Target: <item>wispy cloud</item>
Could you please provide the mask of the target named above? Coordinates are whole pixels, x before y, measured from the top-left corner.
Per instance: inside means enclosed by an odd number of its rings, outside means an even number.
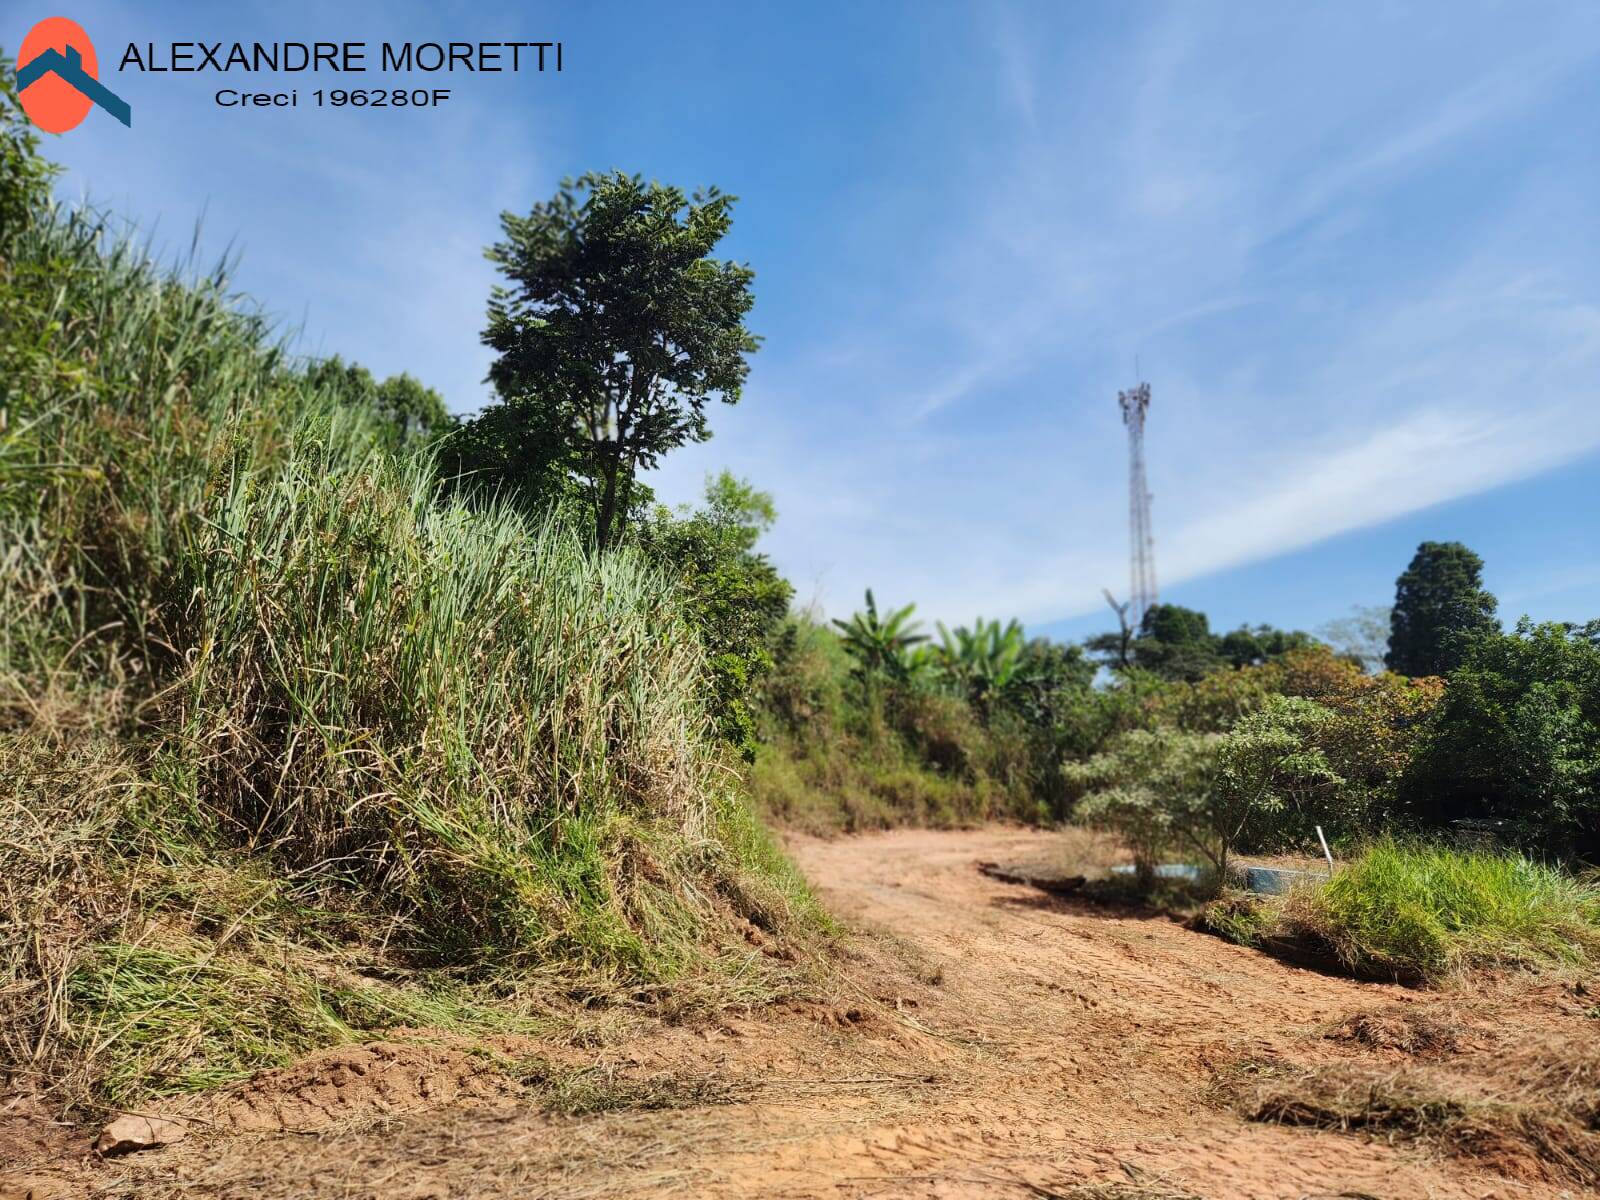
[[[1442,48],[1425,67],[1408,68],[1427,22],[1388,28],[1367,76],[1348,68],[1370,32],[1357,12],[1286,38],[1226,9],[1178,5],[1152,23],[1108,31],[1088,74],[1062,62],[1063,44],[1033,8],[1005,9],[991,27],[992,106],[953,134],[966,172],[947,181],[950,217],[907,266],[885,263],[907,303],[852,340],[849,371],[819,372],[815,386],[854,398],[860,427],[787,431],[800,443],[764,444],[754,421],[707,455],[739,463],[777,488],[785,516],[774,545],[786,566],[827,562],[826,603],[848,608],[866,583],[944,618],[1006,611],[1041,620],[1093,611],[1126,574],[1122,432],[1111,406],[1138,353],[1157,390],[1151,437],[1160,569],[1169,584],[1259,560],[1549,469],[1599,448],[1596,253],[1564,165],[1523,161],[1517,147],[1600,48],[1600,23],[1582,18],[1542,32],[1517,24]],[[1482,195],[1460,193],[1462,170],[1497,162],[1523,180]],[[906,239],[883,231],[885,245],[903,254]]]

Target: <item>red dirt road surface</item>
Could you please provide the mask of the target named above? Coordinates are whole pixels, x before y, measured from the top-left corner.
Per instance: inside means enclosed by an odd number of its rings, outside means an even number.
[[[1432,992],[1329,978],[1186,929],[1164,916],[1096,907],[983,876],[978,861],[1050,857],[1053,835],[1011,830],[895,833],[792,844],[791,849],[831,911],[858,928],[833,1004],[796,1004],[705,1024],[666,1025],[565,1054],[601,1068],[636,1100],[583,1116],[556,1116],[526,1095],[496,1093],[471,1055],[336,1050],[252,1082],[249,1133],[199,1135],[171,1148],[100,1163],[30,1167],[38,1195],[330,1197],[1062,1197],[1078,1200],[1280,1197],[1547,1197],[1587,1195],[1575,1178],[1521,1149],[1480,1138],[1469,1153],[1435,1139],[1247,1121],[1219,1097],[1219,1082],[1271,1063],[1401,1073],[1450,1069],[1461,1088],[1491,1097],[1500,1064],[1515,1047],[1594,1030],[1568,986],[1511,982]],[[1450,1031],[1448,1051],[1376,1035],[1419,1014]],[[294,1104],[304,1094],[319,1096],[314,1114]]]

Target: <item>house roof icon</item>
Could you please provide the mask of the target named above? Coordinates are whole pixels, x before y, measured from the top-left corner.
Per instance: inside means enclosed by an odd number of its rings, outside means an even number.
[[[18,92],[22,92],[47,74],[52,73],[131,129],[131,108],[127,103],[99,82],[84,69],[80,52],[76,46],[68,45],[63,52],[53,47],[47,48],[18,69],[16,76]]]

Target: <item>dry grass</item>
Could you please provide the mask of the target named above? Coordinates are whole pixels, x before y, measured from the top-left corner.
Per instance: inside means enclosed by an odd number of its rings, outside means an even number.
[[[718,1076],[665,1073],[645,1078],[630,1077],[611,1065],[572,1069],[556,1067],[541,1059],[515,1064],[509,1072],[512,1078],[535,1090],[543,1107],[552,1113],[575,1117],[622,1111],[655,1111],[733,1103],[754,1094],[757,1089],[748,1081],[735,1081]]]
[[[300,892],[301,880],[273,873],[239,851],[201,848],[150,810],[153,788],[117,743],[93,737],[0,733],[0,753],[14,770],[0,796],[0,1016],[0,1054],[17,1092],[49,1090],[69,1112],[230,1082],[321,1045],[353,1040],[395,1026],[532,1031],[553,1023],[530,1016],[537,1006],[441,976],[412,970],[383,947],[384,923],[357,906],[333,908],[334,894]],[[532,1001],[538,984],[530,979],[523,1000]]]
[[[1394,1051],[1414,1055],[1438,1054],[1455,1050],[1460,1042],[1459,1026],[1431,1011],[1411,1006],[1394,1006],[1369,1010],[1353,1014],[1337,1024],[1325,1035],[1331,1039],[1355,1044],[1369,1049]]]
[[[1496,1056],[1493,1075],[1484,1078],[1442,1065],[1409,1064],[1388,1070],[1352,1063],[1309,1067],[1266,1062],[1245,1063],[1221,1077],[1216,1097],[1249,1120],[1335,1130],[1383,1139],[1423,1141],[1512,1177],[1535,1178],[1587,1187],[1600,1186],[1600,1132],[1595,1131],[1600,1099],[1600,1053],[1585,1043],[1563,1042],[1530,1047]],[[1419,1051],[1442,1048],[1446,1041],[1423,1023],[1413,1025]],[[1373,1023],[1356,1018],[1347,1024],[1352,1036],[1373,1035]],[[1376,1040],[1387,1044],[1395,1027],[1386,1021]]]

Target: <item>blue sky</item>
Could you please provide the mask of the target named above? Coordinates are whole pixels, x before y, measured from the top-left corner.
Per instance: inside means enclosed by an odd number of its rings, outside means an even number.
[[[781,516],[768,547],[805,599],[843,613],[870,584],[884,602],[916,601],[927,616],[1020,615],[1030,626],[1074,636],[1105,626],[1100,588],[1126,591],[1126,453],[1114,395],[1140,372],[1154,388],[1147,447],[1163,598],[1206,608],[1218,628],[1259,620],[1312,629],[1360,604],[1382,604],[1418,540],[1458,537],[1482,553],[1505,616],[1600,617],[1600,223],[1600,8],[1589,4],[945,3],[122,5],[85,0],[70,7],[101,49],[103,79],[134,106],[131,131],[99,112],[48,150],[70,168],[61,191],[115,207],[178,248],[203,216],[203,247],[241,253],[238,284],[302,332],[302,346],[421,377],[463,412],[484,402],[487,357],[477,340],[493,272],[481,256],[503,208],[524,210],[569,174],[618,166],[689,187],[712,182],[741,197],[728,252],[758,271],[754,328],[765,337],[743,404],[713,412],[714,440],[672,457],[652,481],[667,499],[691,499],[707,471],[729,467],[775,493]],[[254,40],[563,40],[565,72],[425,79],[456,94],[437,111],[321,110],[306,106],[310,88],[375,78],[260,80],[303,92],[299,110],[222,111],[210,96],[239,77],[118,74],[110,67],[127,41]],[[10,48],[45,10],[7,1],[0,37]]]

